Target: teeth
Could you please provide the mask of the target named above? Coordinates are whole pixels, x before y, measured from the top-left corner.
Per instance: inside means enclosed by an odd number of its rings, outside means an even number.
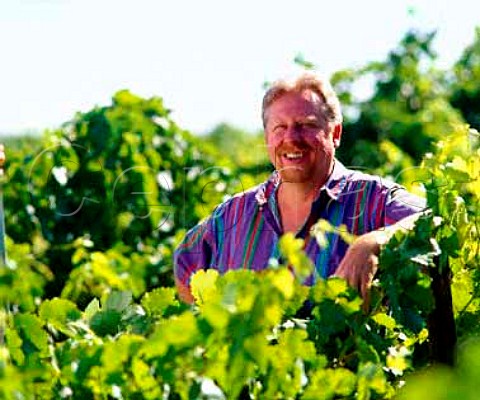
[[[303,155],[303,153],[302,152],[298,152],[296,153],[285,153],[284,156],[290,159],[297,159],[302,157]]]

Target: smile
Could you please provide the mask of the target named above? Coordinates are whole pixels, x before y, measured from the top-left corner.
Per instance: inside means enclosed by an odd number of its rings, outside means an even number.
[[[283,156],[284,157],[290,160],[294,160],[302,158],[304,154],[303,152],[287,152],[289,153],[284,153]]]

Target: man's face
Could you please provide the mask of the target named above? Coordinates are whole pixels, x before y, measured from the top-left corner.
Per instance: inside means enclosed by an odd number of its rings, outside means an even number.
[[[268,107],[266,114],[266,141],[270,159],[284,182],[299,183],[309,183],[320,186],[325,183],[332,169],[335,149],[339,145],[341,136],[341,125],[330,124],[321,113],[320,105],[322,101],[318,95],[310,90],[305,90],[300,93],[291,92],[281,96]]]

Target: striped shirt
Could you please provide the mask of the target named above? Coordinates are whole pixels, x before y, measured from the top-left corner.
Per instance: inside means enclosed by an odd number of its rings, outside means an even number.
[[[186,236],[174,253],[174,272],[178,283],[188,287],[192,275],[198,270],[213,268],[224,274],[228,270],[243,269],[261,270],[267,268],[271,260],[280,260],[278,241],[283,234],[276,194],[281,182],[278,173],[273,173],[267,181],[254,188],[235,196],[218,206],[211,216],[187,232]],[[359,235],[388,226],[406,217],[424,209],[425,203],[422,199],[407,192],[403,187],[379,177],[348,169],[336,159],[333,171],[327,182],[319,191],[318,195],[312,205],[310,214],[296,236],[305,240],[304,249],[315,266],[315,270],[305,283],[309,285],[313,284],[318,276],[327,277],[335,272],[348,247],[336,231],[326,235],[330,246],[325,248],[320,246],[310,233],[312,226],[320,219],[326,219],[334,226],[345,225],[347,230],[354,235]]]

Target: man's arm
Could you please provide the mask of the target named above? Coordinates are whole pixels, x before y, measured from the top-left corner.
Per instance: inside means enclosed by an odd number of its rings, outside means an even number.
[[[373,210],[367,218],[370,222],[370,231],[359,236],[350,246],[336,271],[335,275],[346,279],[351,286],[358,289],[364,299],[368,302],[368,295],[371,284],[378,267],[378,257],[382,245],[387,243],[394,233],[400,230],[407,231],[413,229],[416,221],[426,209],[425,200],[410,193],[401,186],[385,182],[372,190],[370,200],[382,206]]]
[[[188,304],[193,304],[194,300],[193,296],[190,289],[188,285],[183,284],[179,279],[175,278],[175,282],[177,290],[180,300]]]
[[[369,232],[360,236],[351,244],[334,275],[346,279],[351,286],[358,289],[364,299],[368,299],[368,292],[378,267],[378,257],[382,245],[386,244],[389,240],[397,231],[401,230],[405,231],[413,229],[415,222],[422,214],[417,213],[402,219],[396,223],[387,227]]]
[[[197,225],[188,232],[182,242],[175,251],[174,256],[174,273],[176,286],[180,299],[185,302],[191,304],[194,300],[190,290],[190,281],[193,274],[199,270],[209,268],[211,264],[214,247],[214,243],[212,235],[212,222],[210,217],[209,219]]]

